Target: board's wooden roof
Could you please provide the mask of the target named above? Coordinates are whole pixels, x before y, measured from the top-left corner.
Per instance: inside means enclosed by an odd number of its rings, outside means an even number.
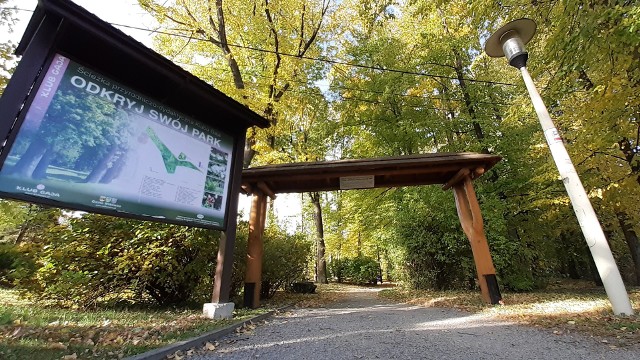
[[[340,177],[374,175],[374,187],[394,187],[439,184],[452,185],[447,183],[456,182],[461,175],[467,171],[474,178],[479,176],[501,160],[501,156],[473,153],[430,153],[395,157],[314,162],[271,165],[244,169],[242,175],[242,186],[245,193],[250,194],[259,189],[271,196],[278,193],[290,193],[340,190]]]

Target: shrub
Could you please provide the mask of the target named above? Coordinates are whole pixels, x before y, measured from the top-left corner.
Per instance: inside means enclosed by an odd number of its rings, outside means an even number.
[[[305,271],[311,255],[311,243],[305,240],[304,234],[299,234],[289,235],[281,229],[276,226],[269,226],[265,231],[263,238],[264,243],[263,264],[261,291],[261,298],[270,298],[274,295],[276,291],[295,282],[305,279]]]
[[[346,267],[346,272],[345,276],[352,282],[359,284],[375,284],[378,276],[380,267],[376,260],[372,258],[363,256],[358,256],[358,257],[351,259]]]
[[[329,275],[338,282],[341,283],[345,280],[346,266],[347,268],[349,259],[336,258],[338,259],[333,259],[328,263],[328,267]]]
[[[8,280],[7,271],[21,272],[19,284],[30,296],[55,302],[64,306],[91,307],[107,302],[139,303],[152,301],[163,306],[193,302],[200,303],[210,301],[220,232],[174,225],[118,218],[88,213],[80,218],[70,219],[67,224],[52,226],[38,234],[39,242],[26,245],[22,257],[13,248],[0,248],[1,277]],[[289,236],[274,225],[265,230],[263,272],[265,296],[269,297],[283,285],[303,279],[312,244],[303,240],[301,235]],[[240,221],[237,231],[230,297],[236,301],[242,292],[246,266],[246,249],[248,234],[248,224]]]
[[[419,289],[433,289],[442,290],[468,287],[471,279],[475,278],[475,269],[473,261],[472,251],[456,217],[455,207],[449,199],[442,199],[443,194],[437,193],[428,193],[434,202],[441,205],[437,208],[425,205],[421,199],[425,194],[417,190],[411,193],[410,201],[404,201],[395,224],[395,244],[401,251],[401,261],[396,270],[395,277],[399,279],[410,288]]]
[[[39,266],[34,281],[27,288],[34,295],[55,301],[63,305],[92,306],[101,301],[124,300],[135,302],[152,300],[161,305],[183,303],[197,296],[196,290],[200,289],[203,282],[210,279],[216,256],[215,246],[219,233],[200,229],[89,214],[80,218],[70,220],[68,226],[59,226],[52,228],[45,234],[47,243],[38,259]]]
[[[0,244],[0,277],[13,269],[13,262],[16,257],[18,252],[15,246],[11,244]]]
[[[32,277],[36,269],[36,265],[30,253],[31,247],[11,244],[0,244],[0,286],[9,287],[13,287]]]
[[[380,271],[380,266],[374,258],[363,256],[357,256],[359,257],[352,258],[334,259],[329,264],[329,273],[340,282],[344,280],[358,284],[376,284]]]

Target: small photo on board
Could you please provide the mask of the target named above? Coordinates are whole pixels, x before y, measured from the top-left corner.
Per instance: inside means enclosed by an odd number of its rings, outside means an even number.
[[[202,206],[205,208],[211,209],[220,210],[222,206],[222,202],[223,196],[208,192],[205,192],[203,196],[202,202]]]
[[[224,189],[227,176],[228,162],[228,154],[215,148],[211,148],[207,169],[205,186],[204,188],[205,194],[209,193],[216,196],[222,196],[224,192]]]
[[[218,195],[222,195],[224,190],[224,182],[217,177],[213,176],[208,176],[206,177],[205,186],[205,192],[213,193],[214,194]]]
[[[226,168],[228,161],[228,153],[222,151],[215,148],[211,148],[211,150],[209,160],[210,164],[214,164],[214,163],[220,166],[222,166]]]
[[[226,167],[218,166],[220,165],[210,163],[207,170],[207,177],[215,178],[219,180],[220,181],[224,182],[226,175]]]

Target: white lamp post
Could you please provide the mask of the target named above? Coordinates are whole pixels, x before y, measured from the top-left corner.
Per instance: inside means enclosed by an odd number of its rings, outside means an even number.
[[[623,282],[612,254],[597,217],[559,134],[526,68],[528,54],[524,45],[530,41],[535,33],[536,23],[530,19],[523,18],[508,23],[495,32],[487,41],[485,45],[485,52],[492,57],[506,57],[510,64],[520,70],[541,125],[550,150],[572,204],[575,213],[596,265],[615,315],[632,315],[633,311]]]

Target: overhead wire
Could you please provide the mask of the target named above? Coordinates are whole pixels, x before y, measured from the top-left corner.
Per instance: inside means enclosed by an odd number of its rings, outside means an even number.
[[[389,102],[373,99],[369,99],[353,96],[346,96],[343,94],[337,94],[341,101],[355,103],[363,103],[381,105],[389,105]],[[405,103],[402,105],[412,108],[417,108],[431,110],[435,110],[444,112],[448,113],[453,112],[459,112],[461,109],[451,108],[446,108],[434,106],[428,106],[422,103],[418,104],[413,104]],[[308,91],[296,88],[291,88],[293,89],[288,90],[289,92],[325,98],[324,94],[318,92]],[[487,110],[489,114],[482,112],[483,108],[478,108],[475,110],[487,115],[494,115],[494,111],[490,110]],[[251,82],[247,84],[249,85],[262,86],[267,85],[255,82]]]
[[[327,63],[335,65],[340,65],[365,69],[395,73],[407,75],[423,76],[427,77],[452,80],[458,81],[462,80],[474,83],[481,83],[495,85],[515,86],[515,84],[503,82],[465,78],[460,79],[457,77],[414,71],[404,70],[379,66],[375,66],[353,63],[341,60],[336,60],[323,57],[314,57],[297,54],[292,54],[238,44],[226,43],[227,46],[260,52],[307,60]],[[111,25],[126,28],[142,31],[187,39],[202,42],[209,42],[209,40],[188,35],[179,34],[160,30],[154,30],[137,26],[107,22]],[[32,12],[32,10],[18,8],[0,7],[0,9],[8,9]]]
[[[455,98],[448,98],[440,96],[424,95],[410,94],[406,94],[390,91],[384,91],[358,88],[345,86],[333,85],[326,85],[330,91],[339,90],[355,91],[355,92],[404,97],[434,100],[450,102],[465,102],[465,99]],[[480,101],[474,101],[475,104],[485,104],[499,106],[511,106],[511,103]],[[314,85],[306,81],[286,78],[280,78],[281,80],[286,82],[303,84],[307,86]],[[258,77],[267,79],[271,79],[271,77],[259,74],[243,72],[246,75],[253,77]],[[219,77],[213,81],[220,82],[226,82],[231,83],[230,80]],[[215,67],[209,67],[209,69],[224,71],[228,69],[225,68]],[[177,64],[187,66],[194,66],[191,64],[176,62]],[[261,84],[254,82],[256,84],[265,86],[272,85],[265,83]],[[337,93],[338,97],[343,95]]]
[[[227,43],[228,46],[246,49],[258,52],[268,53],[308,60],[317,61],[334,64],[387,72],[428,77],[449,79],[459,81],[458,77],[453,77],[442,75],[437,75],[425,73],[357,64],[336,60],[283,53],[270,50],[235,44]],[[450,98],[426,95],[416,95],[374,90],[332,85],[327,85],[330,90],[334,89],[376,94],[426,99],[453,102],[464,102],[464,99]],[[208,40],[185,35],[156,30],[130,25],[108,22],[110,25],[142,31],[160,34],[182,38],[192,41],[210,42]],[[343,101],[360,102],[380,104],[384,104],[384,102],[356,97],[337,93],[336,95]],[[492,85],[506,85],[511,86],[515,84],[508,83],[462,78],[466,81],[481,83]],[[509,106],[512,104],[504,103],[479,101],[475,101],[476,104],[487,104],[497,106]],[[417,107],[450,112],[452,109],[447,109],[435,107],[426,107],[423,105],[415,105]],[[33,12],[33,10],[18,8],[0,7],[0,10],[15,10],[29,12]],[[304,84],[309,86],[309,83],[304,81],[289,79],[283,79],[284,81]],[[303,93],[311,95],[324,96],[320,94],[298,90],[293,92]],[[267,78],[269,77],[257,74],[251,74],[249,75]],[[194,64],[183,64],[181,65],[190,66]]]
[[[474,83],[481,83],[495,85],[515,86],[515,84],[502,82],[464,78],[460,79],[456,77],[443,75],[431,74],[422,72],[403,70],[378,66],[372,66],[325,58],[313,57],[304,55],[284,53],[272,50],[258,48],[249,46],[230,43],[226,43],[227,46],[260,52],[307,60],[329,63],[335,65],[341,65],[360,68],[364,69],[411,75],[421,76],[459,81],[462,80]],[[203,42],[209,42],[209,40],[185,35],[150,29],[129,25],[114,23],[109,24],[116,26],[166,35]]]
[[[494,85],[515,86],[515,84],[502,82],[464,78],[460,79],[456,77],[441,75],[376,66],[370,66],[338,60],[291,54],[237,44],[227,43],[228,46],[259,52],[266,53],[307,60],[322,62],[335,65],[340,65],[364,69],[408,75],[420,76],[458,81],[463,80],[472,83],[481,83],[487,85]],[[328,89],[336,89],[381,95],[385,95],[436,100],[452,102],[465,102],[465,99],[449,98],[426,95],[416,95],[374,90],[332,85],[328,85]],[[209,42],[207,39],[197,38],[190,34],[190,36],[158,30],[123,24],[106,22],[111,25],[124,28],[182,38],[192,41]],[[366,99],[353,96],[346,96],[340,93],[335,93],[341,101],[386,105],[389,103],[378,100]],[[460,109],[445,108],[432,106],[426,106],[423,104],[404,104],[409,107],[446,112],[459,111]],[[291,92],[315,96],[326,97],[323,93],[301,90],[303,89],[290,89]],[[504,103],[479,101],[475,101],[476,104],[487,104],[495,106],[509,106],[512,104]],[[0,10],[7,9],[30,12],[34,11],[28,9],[0,7]],[[293,82],[310,85],[310,83],[304,81],[289,79],[281,79],[288,82]],[[266,76],[258,74],[251,74],[249,75],[271,79]],[[264,86],[268,84],[261,85],[254,81],[253,85]],[[193,64],[184,64],[182,65],[193,66]],[[475,111],[482,111],[482,107]],[[450,67],[446,65],[435,64],[437,65]]]

